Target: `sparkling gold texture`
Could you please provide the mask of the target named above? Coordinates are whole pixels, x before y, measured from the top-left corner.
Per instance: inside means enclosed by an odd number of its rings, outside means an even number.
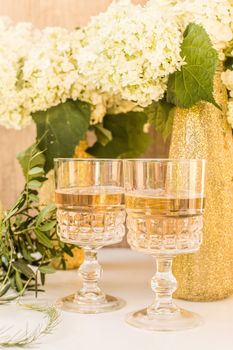
[[[178,287],[175,297],[196,301],[208,301],[221,299],[233,294],[233,180],[233,148],[232,131],[226,120],[227,93],[221,82],[220,71],[217,71],[215,79],[215,89],[214,93],[216,101],[221,105],[222,111],[208,103],[200,103],[190,109],[177,109],[175,113],[172,138],[170,150],[170,158],[204,158],[207,162],[205,190],[206,204],[204,218],[204,240],[199,253],[178,256],[174,261],[174,272],[178,282]]]

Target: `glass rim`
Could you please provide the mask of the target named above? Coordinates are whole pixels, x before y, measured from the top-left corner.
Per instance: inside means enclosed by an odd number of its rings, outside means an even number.
[[[108,162],[122,162],[122,159],[110,158],[54,158],[54,162],[58,162],[61,161],[65,162],[74,161],[86,161],[99,162],[103,161]]]
[[[123,162],[149,162],[154,163],[152,162],[159,163],[167,163],[171,162],[184,163],[197,162],[195,163],[201,162],[199,163],[204,163],[207,161],[204,159],[200,159],[176,158],[139,158],[137,159],[131,158],[127,159],[123,159]]]

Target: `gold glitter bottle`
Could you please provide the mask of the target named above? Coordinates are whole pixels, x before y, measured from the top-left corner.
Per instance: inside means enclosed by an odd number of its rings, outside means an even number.
[[[204,220],[203,243],[199,252],[195,254],[183,255],[176,258],[174,262],[174,272],[177,279],[179,287],[174,297],[176,297],[188,300],[199,301],[208,301],[221,299],[233,294],[233,146],[232,131],[226,120],[227,92],[221,81],[221,72],[217,71],[215,79],[215,84],[214,93],[216,101],[222,106],[222,112],[212,105],[208,103],[200,103],[190,109],[177,109],[175,113],[172,137],[170,151],[170,158],[203,158],[207,161],[205,193],[206,191],[206,203]]]

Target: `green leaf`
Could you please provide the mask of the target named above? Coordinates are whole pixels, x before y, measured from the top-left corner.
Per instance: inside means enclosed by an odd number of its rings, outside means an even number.
[[[7,215],[7,216],[4,217],[3,222],[5,222],[11,218],[18,210],[20,208],[17,207],[15,207],[9,211]]]
[[[46,151],[44,152],[46,160],[45,167],[46,172],[53,168],[53,159],[59,157],[72,157],[76,146],[84,138],[89,126],[90,116],[90,105],[80,101],[74,101],[71,100],[42,112],[38,112],[33,115],[33,120],[35,121],[37,128],[37,139],[39,142],[39,148]]]
[[[215,73],[218,62],[218,56],[217,52],[213,47],[210,38],[202,26],[192,23],[185,29],[184,38],[181,48],[181,56],[185,59],[186,63],[181,68],[181,70],[176,72],[169,77],[167,95],[167,101],[183,108],[188,108],[192,106],[196,103],[202,100],[207,101],[213,104],[217,107],[220,108],[214,99],[213,94],[213,85]]]
[[[32,247],[28,246],[27,241],[23,235],[22,239],[20,239],[20,243],[21,253],[24,259],[27,263],[27,264],[31,264],[32,263],[34,259],[31,255],[31,253],[33,253]],[[28,224],[27,227],[28,229]]]
[[[142,112],[130,112],[125,114],[111,115],[105,116],[103,124],[104,128],[108,130],[112,133],[112,140],[108,142],[106,146],[101,145],[101,143],[97,141],[94,145],[86,151],[97,158],[119,158],[136,157],[141,155],[147,149],[151,142],[151,139],[149,135],[144,133],[143,129],[144,125],[147,121],[147,115]]]
[[[30,254],[27,250],[25,246],[23,244],[22,249],[22,254],[24,259],[30,263],[34,260],[33,259]]]
[[[33,167],[33,168],[29,170],[28,174],[31,175],[36,175],[43,174],[44,171],[43,168],[36,166],[38,167]]]
[[[96,135],[98,141],[102,146],[106,146],[112,139],[112,135],[111,131],[105,128],[104,129],[103,123],[101,123],[94,126],[94,127]]]
[[[41,283],[43,287],[45,284],[45,274],[41,272],[40,275]]]
[[[49,231],[55,227],[57,223],[57,222],[56,220],[52,220],[52,221],[47,222],[44,224],[39,226],[40,230],[43,231]]]
[[[42,152],[38,149],[36,145],[33,145],[31,146],[25,150],[19,153],[18,152],[17,159],[18,159],[23,171],[25,178],[27,178],[29,174],[29,171],[35,167],[38,167],[43,169],[45,162],[45,158]]]
[[[15,280],[17,291],[20,292],[22,291],[24,287],[23,284],[22,280],[20,276],[20,273],[17,271],[16,270],[15,276]]]
[[[35,194],[31,193],[29,195],[29,200],[33,202],[39,202],[39,196]]]
[[[15,275],[12,275],[12,277],[10,279],[11,288],[14,289],[16,289],[15,279]]]
[[[40,272],[44,274],[51,274],[56,272],[56,269],[51,266],[40,266],[39,269]]]
[[[14,262],[12,263],[14,264],[12,264],[15,269],[20,272],[28,278],[34,278],[35,276],[34,272],[33,271],[23,260],[18,260]]]
[[[32,180],[28,182],[28,188],[31,189],[37,189],[41,187],[42,186],[42,182],[41,182],[37,180]]]
[[[44,232],[40,231],[39,229],[35,229],[36,236],[39,242],[44,246],[48,248],[53,248],[52,242],[51,241]]]
[[[75,256],[74,255],[72,249],[74,248],[67,246],[69,245],[64,245],[63,249],[64,253],[65,253],[71,257]]]
[[[154,127],[156,131],[160,133],[165,141],[166,141],[167,137],[171,134],[173,123],[173,117],[174,105],[167,102],[166,103],[166,99],[163,99],[156,103],[155,102],[145,109],[145,113],[147,113],[148,117],[148,122]]]
[[[39,226],[42,222],[51,212],[55,211],[56,208],[55,204],[51,203],[50,204],[42,209],[38,215],[36,219],[36,226]]]
[[[11,287],[11,283],[9,282],[4,285],[1,285],[0,283],[0,298],[6,294],[10,288]]]

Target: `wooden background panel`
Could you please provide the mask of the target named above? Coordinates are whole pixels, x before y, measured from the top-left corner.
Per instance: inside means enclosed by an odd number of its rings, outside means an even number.
[[[15,21],[30,21],[40,28],[47,26],[61,26],[72,29],[79,25],[85,24],[91,16],[105,10],[112,0],[0,0],[0,16],[5,15],[10,17]],[[20,168],[16,159],[16,154],[33,143],[35,139],[35,127],[33,125],[21,131],[8,130],[4,128],[0,127],[0,200],[5,208],[9,208],[21,190],[23,185],[23,177]],[[153,156],[164,157],[166,154],[166,149],[161,139],[156,135],[153,136],[157,140],[147,153],[147,156]],[[134,0],[135,3],[145,3],[145,0]]]
[[[111,0],[0,0],[0,15],[6,15],[11,17],[15,21],[30,21],[40,28],[47,26],[63,26],[72,29],[78,25],[82,25],[86,24],[90,17],[97,14],[102,11],[104,11],[111,2]],[[147,0],[132,0],[133,3],[139,3],[143,4]]]
[[[24,181],[22,172],[20,167],[16,158],[17,153],[25,149],[32,144],[35,140],[35,129],[34,125],[20,131],[10,130],[0,127],[0,202],[5,208],[9,208],[14,202],[23,187]]]

